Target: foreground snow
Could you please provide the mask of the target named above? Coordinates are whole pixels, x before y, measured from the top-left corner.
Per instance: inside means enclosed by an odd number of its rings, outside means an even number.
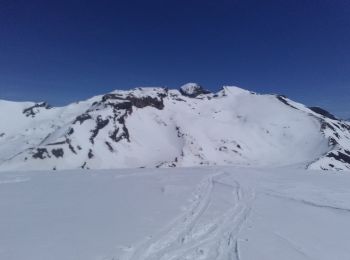
[[[53,260],[74,260],[199,259],[246,259],[250,260],[297,259],[349,259],[350,251],[349,245],[350,237],[350,174],[333,174],[316,171],[306,171],[293,168],[260,169],[229,167],[202,168],[117,170],[105,171],[80,171],[8,173],[0,173],[0,259]]]

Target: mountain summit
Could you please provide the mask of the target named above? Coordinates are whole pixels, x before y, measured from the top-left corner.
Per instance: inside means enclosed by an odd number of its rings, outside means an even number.
[[[203,87],[196,83],[188,83],[180,87],[180,90],[181,94],[190,97],[196,97],[199,95],[204,94],[208,94],[211,92],[209,91],[204,89]]]
[[[3,122],[0,131],[0,170],[22,170],[73,169],[77,168],[90,169],[104,169],[134,167],[176,167],[206,165],[281,166],[291,164],[300,164],[310,169],[337,170],[350,170],[350,123],[340,120],[321,108],[309,108],[282,95],[261,95],[236,87],[225,86],[215,94],[194,83],[187,83],[178,90],[163,88],[138,88],[130,90],[118,90],[63,107],[52,107],[45,103],[0,101],[0,121]]]

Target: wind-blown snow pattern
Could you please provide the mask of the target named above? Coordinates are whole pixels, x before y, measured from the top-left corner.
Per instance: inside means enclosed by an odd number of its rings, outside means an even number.
[[[18,102],[0,101],[0,170],[32,170],[87,169],[105,169],[147,167],[174,167],[215,165],[274,166],[299,164],[311,169],[338,170],[350,170],[350,124],[346,121],[339,120],[320,108],[309,108],[280,95],[261,95],[236,87],[225,86],[218,93],[211,93],[195,83],[188,83],[178,90],[163,88],[140,88],[129,90],[118,90],[63,107],[51,107],[45,103]]]

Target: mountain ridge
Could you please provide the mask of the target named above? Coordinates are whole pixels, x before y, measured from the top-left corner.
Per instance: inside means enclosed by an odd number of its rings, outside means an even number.
[[[159,87],[137,88],[130,90],[115,90],[109,93],[61,107],[53,107],[44,102],[14,102],[0,101],[0,120],[8,123],[0,129],[0,170],[50,170],[83,168],[84,169],[104,169],[134,167],[177,167],[207,165],[252,165],[264,166],[303,163],[308,169],[339,170],[350,170],[350,126],[348,122],[340,120],[321,108],[309,108],[282,95],[266,94],[262,95],[232,86],[225,86],[215,94],[194,83],[187,83],[178,90]]]

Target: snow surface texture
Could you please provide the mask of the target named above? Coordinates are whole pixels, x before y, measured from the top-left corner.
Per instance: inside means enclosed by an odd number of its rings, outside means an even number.
[[[13,260],[23,259],[32,260],[201,260],[299,260],[308,259],[327,260],[331,259],[348,260],[350,253],[349,243],[350,239],[350,176],[346,174],[331,175],[290,168],[277,168],[199,167],[201,168],[107,170],[42,172],[9,173],[3,172],[0,177],[0,259]]]
[[[34,170],[85,169],[103,169],[149,167],[211,166],[218,165],[271,166],[301,164],[311,169],[338,170],[350,170],[350,123],[336,118],[320,108],[309,108],[279,95],[261,95],[235,87],[223,87],[218,93],[211,93],[195,83],[189,83],[176,90],[171,90],[164,88],[139,88],[126,91],[118,90],[64,107],[51,107],[45,103],[16,102],[0,101],[0,170]]]

